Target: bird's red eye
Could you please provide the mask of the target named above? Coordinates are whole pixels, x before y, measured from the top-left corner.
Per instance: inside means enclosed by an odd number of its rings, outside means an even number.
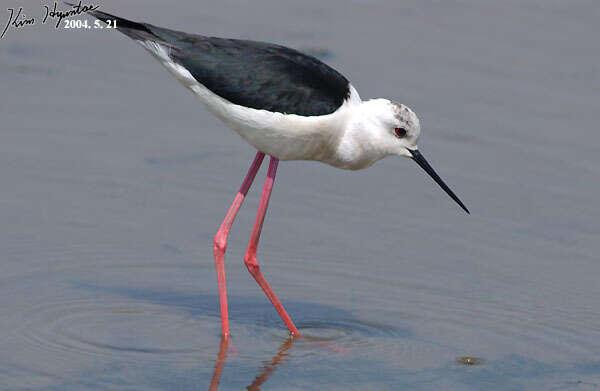
[[[396,136],[400,138],[404,138],[406,136],[407,132],[405,128],[395,128],[395,132]]]

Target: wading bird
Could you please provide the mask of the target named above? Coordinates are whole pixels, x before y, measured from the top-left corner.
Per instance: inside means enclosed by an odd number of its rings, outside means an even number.
[[[102,21],[113,26],[145,48],[182,84],[193,92],[210,111],[258,151],[242,184],[214,239],[214,252],[219,292],[222,334],[224,338],[229,338],[229,326],[224,259],[228,234],[235,218],[266,154],[270,156],[268,171],[257,215],[244,259],[246,267],[272,303],[293,336],[300,335],[290,317],[262,274],[256,255],[258,243],[279,161],[310,160],[322,162],[341,169],[356,170],[367,168],[377,161],[388,156],[409,157],[426,171],[441,188],[469,214],[466,207],[436,173],[418,149],[417,144],[421,130],[418,116],[405,105],[385,99],[362,100],[353,86],[343,75],[317,59],[290,48],[270,43],[196,35],[131,21],[93,9],[90,14]]]

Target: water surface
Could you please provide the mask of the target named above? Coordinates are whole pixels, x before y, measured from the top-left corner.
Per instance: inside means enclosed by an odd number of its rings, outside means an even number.
[[[284,326],[241,262],[254,219],[265,170],[261,171],[232,231],[226,260],[233,339],[231,345],[221,344],[212,239],[255,152],[203,109],[197,101],[142,50],[114,31],[55,30],[43,25],[11,32],[0,43],[0,118],[0,257],[0,390],[181,390],[185,389],[254,390],[600,390],[600,242],[600,171],[598,18],[600,9],[594,1],[466,1],[454,2],[377,0],[283,3],[270,0],[164,4],[137,0],[124,3],[106,0],[101,6],[120,15],[186,31],[273,41],[319,54],[351,79],[363,98],[385,96],[412,106],[423,122],[422,152],[473,212],[467,217],[412,161],[389,158],[362,172],[348,172],[309,162],[281,163],[259,250],[262,270],[300,329],[313,340],[289,340]],[[466,366],[456,361],[461,357],[477,357],[482,364]]]

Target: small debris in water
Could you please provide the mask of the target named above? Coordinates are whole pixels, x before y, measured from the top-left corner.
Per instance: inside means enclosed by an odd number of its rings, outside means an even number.
[[[458,357],[456,361],[461,364],[470,366],[473,365],[479,365],[483,363],[483,361],[481,358],[465,356],[466,357]]]

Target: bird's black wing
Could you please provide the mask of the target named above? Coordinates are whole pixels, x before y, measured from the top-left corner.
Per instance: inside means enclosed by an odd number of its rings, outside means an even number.
[[[144,23],[134,22],[99,11],[93,10],[88,13],[103,21],[116,20],[117,29],[134,40],[153,41],[168,48],[169,56],[176,63],[186,68],[196,80],[217,95],[235,104],[253,108],[283,113],[310,116],[330,114],[340,107],[349,95],[349,81],[337,71],[315,58],[284,46],[254,41],[208,37],[171,30]]]

